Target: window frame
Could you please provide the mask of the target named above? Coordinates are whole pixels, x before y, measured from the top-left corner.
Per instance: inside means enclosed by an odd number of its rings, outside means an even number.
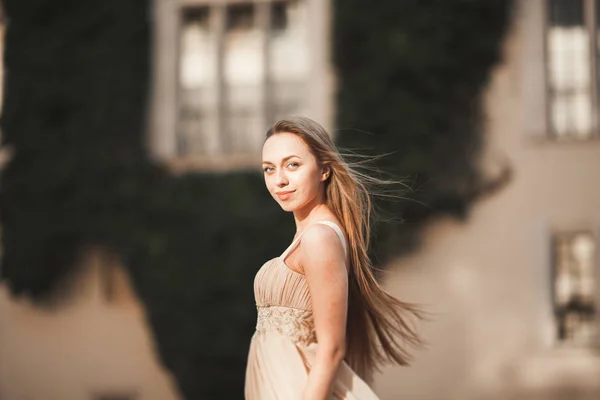
[[[549,296],[552,319],[553,332],[552,337],[552,343],[555,348],[577,349],[581,348],[588,349],[596,349],[600,348],[600,227],[589,224],[568,224],[556,226],[548,232],[549,234],[547,244],[548,248],[549,274],[550,281],[549,292]],[[596,332],[590,343],[586,345],[577,343],[559,338],[558,332],[559,326],[557,311],[555,288],[556,280],[556,264],[558,261],[556,255],[556,240],[559,235],[575,235],[581,233],[590,234],[594,243],[595,251],[593,262],[593,271],[595,283],[595,290],[594,301],[595,311],[592,317]]]
[[[557,143],[588,143],[600,140],[600,86],[599,88],[600,80],[598,76],[600,66],[598,64],[600,53],[600,49],[597,49],[598,43],[598,39],[596,33],[600,27],[595,18],[598,5],[595,0],[581,0],[583,4],[583,16],[586,29],[589,34],[590,75],[592,118],[593,129],[586,138],[577,139],[570,134],[563,138],[556,132],[552,122],[552,112],[551,107],[552,91],[549,79],[550,73],[550,61],[548,41],[548,33],[550,28],[549,7],[550,0],[543,0],[542,12],[543,50],[543,69],[545,90],[544,93],[545,119],[544,123],[546,128],[544,134],[544,140]]]
[[[181,29],[182,15],[186,8],[203,7],[211,7],[210,24],[216,23],[217,41],[221,44],[224,28],[217,20],[224,25],[226,6],[253,3],[260,14],[256,18],[268,18],[271,4],[278,0],[154,0],[152,18],[154,22],[154,53],[149,111],[148,150],[155,161],[165,165],[174,173],[194,171],[223,171],[253,169],[259,170],[259,155],[252,154],[232,155],[223,154],[214,156],[200,155],[179,155],[177,149],[177,135],[178,113],[180,109],[179,66],[180,53],[179,42]],[[331,45],[330,0],[305,0],[310,23],[308,47],[311,54],[307,101],[309,109],[308,116],[318,121],[330,132],[333,124],[334,84],[333,68],[331,64]],[[219,132],[223,132],[223,57],[222,46],[219,46],[217,65],[218,82],[217,86],[220,115],[215,129]],[[266,71],[260,95],[262,104],[264,127],[267,130],[267,109],[268,73]],[[263,49],[267,47],[268,36],[264,35]],[[212,15],[216,13],[221,13],[220,18]]]

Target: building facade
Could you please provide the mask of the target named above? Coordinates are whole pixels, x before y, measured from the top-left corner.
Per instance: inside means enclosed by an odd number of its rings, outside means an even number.
[[[424,230],[424,246],[416,253],[395,261],[388,269],[386,288],[399,297],[423,303],[432,314],[431,321],[423,324],[423,331],[429,343],[428,349],[417,353],[414,366],[407,368],[387,368],[377,380],[376,387],[384,399],[594,399],[600,397],[600,313],[599,255],[600,215],[600,142],[598,119],[598,1],[521,0],[517,2],[512,24],[504,46],[504,62],[496,67],[485,98],[486,126],[486,148],[481,167],[492,176],[506,163],[512,170],[512,179],[502,191],[476,204],[466,222],[443,219],[433,222]]]

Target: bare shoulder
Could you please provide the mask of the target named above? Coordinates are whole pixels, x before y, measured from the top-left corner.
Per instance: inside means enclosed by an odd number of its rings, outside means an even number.
[[[337,234],[334,229],[329,226],[320,223],[316,223],[307,229],[303,236],[301,244],[313,246],[319,248],[323,246],[335,246],[337,241],[339,244],[339,238]]]
[[[315,224],[306,230],[302,238],[300,245],[300,251],[302,259],[303,268],[310,267],[313,265],[325,265],[333,263],[344,263],[345,257],[343,246],[336,231],[329,226],[322,224]]]

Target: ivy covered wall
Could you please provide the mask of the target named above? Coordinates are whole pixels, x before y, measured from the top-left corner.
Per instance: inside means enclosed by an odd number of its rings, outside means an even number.
[[[337,0],[334,15],[334,59],[339,87],[337,127],[341,130],[339,145],[374,154],[393,154],[382,159],[378,166],[409,184],[413,190],[405,194],[407,201],[380,204],[384,215],[402,216],[402,224],[379,224],[375,230],[374,252],[380,262],[417,246],[419,228],[431,217],[442,214],[465,218],[472,203],[494,184],[482,177],[476,166],[482,142],[482,130],[485,122],[481,100],[493,66],[500,62],[502,38],[510,22],[512,1],[504,0],[411,0],[379,2],[367,5],[361,0]]]
[[[2,141],[15,152],[0,178],[0,213],[3,230],[2,277],[16,294],[29,294],[42,301],[52,296],[56,283],[75,266],[74,259],[83,244],[106,244],[120,253],[130,270],[137,292],[144,301],[163,363],[173,372],[186,399],[219,398],[242,399],[245,359],[256,316],[252,291],[253,275],[263,262],[285,248],[293,234],[293,221],[268,196],[259,175],[252,171],[223,174],[190,173],[176,178],[150,162],[144,148],[145,114],[149,83],[150,37],[148,0],[3,0],[7,17],[5,102],[2,117]],[[501,41],[509,20],[509,0],[418,0],[368,2],[356,0],[334,0],[333,5],[333,59],[338,79],[337,112],[338,141],[341,145],[376,154],[395,152],[378,165],[396,177],[408,177],[417,191],[404,194],[412,200],[380,205],[386,212],[403,217],[404,224],[376,224],[377,259],[381,261],[415,244],[419,228],[430,217],[444,212],[463,217],[485,184],[474,166],[482,135],[481,97],[493,66],[499,61]]]

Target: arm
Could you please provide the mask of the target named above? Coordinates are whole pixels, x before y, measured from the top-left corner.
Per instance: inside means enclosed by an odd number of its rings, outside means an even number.
[[[339,366],[344,358],[345,352],[346,319],[347,315],[348,281],[347,269],[343,247],[336,233],[329,227],[322,225],[316,225],[304,234],[300,247],[300,262],[304,271],[310,291],[316,332],[318,341],[318,348],[315,361],[309,374],[306,388],[303,394],[303,400],[324,400],[330,397],[335,377]]]

